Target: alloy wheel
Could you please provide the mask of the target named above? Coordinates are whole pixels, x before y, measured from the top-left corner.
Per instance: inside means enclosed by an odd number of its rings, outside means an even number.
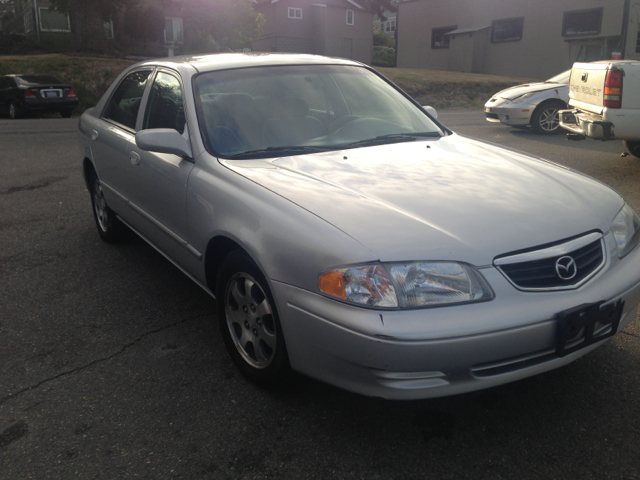
[[[96,180],[94,183],[93,192],[93,201],[96,218],[98,222],[99,226],[104,233],[108,232],[108,214],[107,205],[103,195],[99,181]]]
[[[225,291],[225,310],[226,322],[232,339],[238,351],[244,360],[254,368],[263,369],[270,365],[274,358],[277,343],[276,326],[271,306],[265,293],[257,281],[250,275],[246,273],[236,273],[228,280]]]
[[[559,112],[558,108],[553,107],[549,107],[542,111],[539,120],[539,124],[542,130],[546,132],[552,132],[556,131],[559,127]]]

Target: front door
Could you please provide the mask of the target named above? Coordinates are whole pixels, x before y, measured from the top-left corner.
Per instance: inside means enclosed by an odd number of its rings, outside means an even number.
[[[177,155],[145,151],[136,146],[135,137],[128,145],[128,156],[136,165],[136,191],[132,193],[131,201],[134,208],[147,220],[138,228],[151,240],[158,245],[174,259],[179,259],[185,251],[189,251],[186,208],[188,177],[194,166],[193,159],[181,157]],[[161,128],[173,129],[184,135],[188,135],[188,128],[186,124],[182,88],[178,73],[158,69],[151,87],[142,120],[141,130]]]

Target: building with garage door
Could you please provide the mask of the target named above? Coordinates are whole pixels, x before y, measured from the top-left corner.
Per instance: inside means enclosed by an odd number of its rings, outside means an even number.
[[[539,78],[547,78],[569,68],[576,61],[593,61],[611,58],[617,51],[623,58],[640,59],[640,0],[412,0],[398,4],[397,21],[397,66],[401,68],[420,68]]]

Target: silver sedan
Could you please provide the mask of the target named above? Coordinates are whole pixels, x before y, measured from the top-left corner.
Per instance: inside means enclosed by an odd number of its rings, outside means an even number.
[[[543,82],[519,85],[500,91],[485,103],[485,114],[487,121],[500,123],[518,128],[524,128],[530,125],[535,133],[542,134],[553,134],[561,131],[558,111],[567,108],[568,96],[568,84],[571,71],[570,69]]]
[[[348,60],[303,55],[223,54],[211,56],[170,58],[139,63],[123,72],[96,106],[83,114],[79,123],[83,167],[99,235],[110,244],[125,239],[130,230],[141,236],[215,299],[220,330],[233,361],[248,378],[262,385],[281,385],[297,371],[356,393],[394,399],[411,399],[444,396],[499,385],[565,365],[601,345],[635,318],[640,300],[640,219],[619,194],[586,176],[536,157],[455,134],[373,69]]]

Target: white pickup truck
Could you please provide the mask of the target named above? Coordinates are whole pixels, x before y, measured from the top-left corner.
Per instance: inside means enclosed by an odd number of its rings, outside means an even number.
[[[628,151],[635,156],[640,158],[640,61],[626,60],[613,60],[588,63],[574,63],[569,83],[569,105],[572,109],[560,111],[560,126],[569,131],[568,138],[572,140],[581,140],[588,137],[603,140],[622,140]]]

